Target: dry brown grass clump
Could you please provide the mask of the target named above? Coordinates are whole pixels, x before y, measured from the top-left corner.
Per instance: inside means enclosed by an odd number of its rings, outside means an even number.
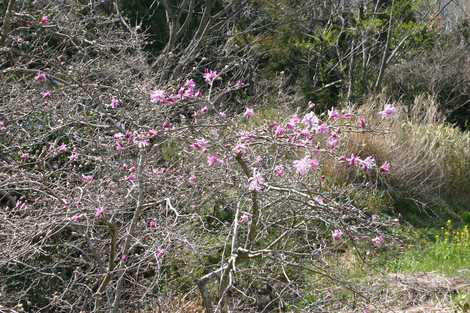
[[[451,196],[463,199],[469,198],[466,192],[470,187],[470,179],[468,175],[470,171],[470,134],[462,132],[456,128],[444,123],[433,98],[423,96],[415,98],[414,106],[409,110],[398,103],[399,115],[391,119],[383,121],[377,113],[387,101],[383,98],[379,97],[369,100],[362,108],[362,114],[367,118],[370,128],[377,129],[377,125],[385,123],[386,131],[379,135],[368,132],[359,132],[351,136],[347,145],[349,150],[361,155],[375,155],[379,164],[386,160],[392,164],[392,170],[386,181],[393,190],[404,191],[408,194],[424,199],[429,199],[439,196]]]

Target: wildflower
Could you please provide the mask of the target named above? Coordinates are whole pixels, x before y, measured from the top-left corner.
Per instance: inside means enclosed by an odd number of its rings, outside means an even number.
[[[315,202],[321,205],[325,205],[325,203],[323,197],[319,196],[316,196],[313,198]]]
[[[132,173],[128,175],[126,179],[128,182],[133,183],[137,181],[137,175],[134,173]]]
[[[384,110],[379,112],[379,115],[381,115],[382,119],[388,118],[394,116],[397,111],[396,107],[390,104],[386,104],[384,107]]]
[[[26,207],[26,202],[24,201],[19,200],[17,201],[16,201],[15,205],[15,209],[19,209],[20,210]]]
[[[315,159],[311,159],[307,156],[303,157],[305,158],[299,160],[295,160],[293,163],[294,168],[295,168],[297,173],[301,176],[306,176],[311,169],[317,169],[319,165],[319,161]]]
[[[35,80],[41,82],[43,82],[47,80],[47,74],[42,71],[38,71],[37,75],[35,76]]]
[[[202,107],[199,111],[199,113],[204,114],[208,113],[209,110],[207,106]]]
[[[240,140],[244,143],[249,143],[255,140],[256,138],[256,134],[253,132],[249,132],[243,131],[245,132],[241,132],[240,136]]]
[[[332,236],[333,240],[338,241],[342,238],[343,234],[342,230],[338,229],[336,229],[332,232]]]
[[[152,92],[150,97],[152,103],[161,103],[166,102],[167,98],[165,94],[165,91],[160,89],[157,89]]]
[[[243,212],[243,213],[240,218],[239,220],[239,224],[246,224],[250,222],[252,218],[252,214],[247,212]]]
[[[214,81],[218,78],[220,74],[217,71],[209,70],[206,69],[203,75],[204,78],[207,83],[211,86],[212,86]]]
[[[317,127],[320,121],[316,115],[312,112],[310,112],[303,117],[302,122],[305,126],[312,128]]]
[[[352,119],[353,115],[351,111],[347,111],[349,112],[343,112],[341,116],[342,119],[348,120]]]
[[[123,146],[122,142],[119,141],[115,143],[115,147],[116,151],[120,152],[124,150],[124,144]]]
[[[148,130],[147,135],[149,138],[153,138],[157,136],[159,135],[157,134],[159,134],[157,130],[153,129],[149,129],[151,130]]]
[[[253,171],[253,175],[250,179],[249,177],[249,185],[248,190],[251,191],[260,192],[264,189],[264,185],[265,181],[262,175],[255,170]]]
[[[339,137],[336,133],[332,133],[329,137],[327,141],[327,146],[331,149],[336,149],[339,143]]]
[[[352,153],[350,157],[345,159],[349,166],[355,166],[359,164],[360,162],[362,160],[353,154]]]
[[[328,115],[331,120],[336,121],[340,119],[341,117],[340,113],[335,109],[333,108],[332,110],[328,110]]]
[[[127,255],[122,255],[120,258],[121,261],[123,262],[127,262],[129,258]]]
[[[156,229],[158,224],[157,225],[157,220],[154,218],[149,218],[147,222],[148,229],[149,228],[153,230]]]
[[[367,123],[365,118],[364,117],[360,117],[360,119],[358,121],[358,127],[362,129],[365,129],[367,127]]]
[[[274,170],[276,175],[280,177],[283,177],[285,174],[285,169],[283,165],[277,165]]]
[[[40,93],[43,98],[45,99],[51,97],[51,92],[49,90],[45,90]]]
[[[255,114],[254,110],[252,108],[246,107],[246,109],[244,113],[243,112],[243,116],[247,119],[248,119],[252,118]]]
[[[67,151],[68,149],[67,145],[63,143],[64,144],[61,144],[58,148],[57,152],[59,153],[63,153]]]
[[[40,21],[41,25],[46,26],[49,24],[49,17],[47,16],[42,16],[41,20]]]
[[[6,130],[5,122],[1,120],[0,121],[0,129],[1,131]]]
[[[384,244],[385,240],[383,235],[382,234],[377,236],[371,240],[374,246],[378,248],[381,248]]]
[[[319,125],[318,126],[315,130],[316,133],[319,134],[328,134],[329,132],[329,128],[327,124],[325,123],[323,123]]]
[[[213,167],[222,165],[224,163],[223,160],[218,157],[218,155],[214,154],[207,156],[207,163],[209,167]]]
[[[105,210],[104,207],[97,207],[95,210],[95,217],[97,218],[101,218],[103,215]]]
[[[300,118],[296,115],[294,115],[294,117],[293,115],[287,124],[287,128],[292,130],[293,129],[300,123]]]
[[[224,112],[219,112],[218,115],[220,118],[225,118],[226,117],[226,113]]]
[[[360,160],[361,166],[364,170],[369,170],[375,167],[375,158],[371,156],[368,156],[366,159],[362,160]]]
[[[120,104],[120,100],[113,96],[111,100],[111,105],[110,103],[111,108],[116,109]]]
[[[162,128],[165,129],[171,129],[172,127],[172,125],[170,121],[166,120],[162,125]]]
[[[28,160],[30,156],[29,157],[29,153],[25,152],[26,153],[23,153],[20,155],[20,159],[23,161],[27,161]]]
[[[194,143],[192,143],[191,147],[195,150],[200,150],[204,152],[206,152],[208,147],[208,140],[204,139],[196,139]]]
[[[160,247],[156,249],[155,253],[155,257],[158,259],[163,257],[167,252],[164,248]]]
[[[282,137],[285,133],[286,129],[283,127],[279,125],[278,124],[275,128],[275,135],[278,137]]]
[[[82,175],[81,178],[83,182],[83,183],[88,184],[92,182],[94,178],[92,175]]]
[[[141,149],[149,145],[150,143],[148,139],[146,138],[135,138],[134,140],[134,144],[135,144]]]
[[[71,216],[69,219],[70,221],[75,222],[79,222],[81,218],[81,215],[79,214],[78,214]]]
[[[233,148],[233,152],[236,154],[234,155],[244,155],[247,151],[247,146],[244,144],[238,144]]]
[[[78,159],[79,154],[78,153],[77,148],[74,146],[72,150],[72,152],[69,158],[70,161],[77,161]]]
[[[390,172],[391,168],[391,166],[389,162],[387,161],[385,161],[380,168],[380,172],[385,173],[383,174],[388,174]]]
[[[188,90],[191,96],[192,95],[193,95],[196,88],[196,84],[194,80],[192,79],[190,79],[186,81],[185,86]]]
[[[195,185],[197,182],[197,177],[195,175],[191,175],[188,179],[188,181],[191,185]]]

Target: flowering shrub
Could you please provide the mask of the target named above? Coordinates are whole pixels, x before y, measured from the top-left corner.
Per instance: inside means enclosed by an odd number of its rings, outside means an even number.
[[[141,49],[141,39],[135,31],[110,25],[92,39],[75,32],[89,22],[104,22],[95,16],[85,18],[71,8],[67,27],[63,11],[41,18],[39,23],[19,14],[15,22],[21,31],[11,44],[29,53],[30,46],[21,44],[23,36],[38,46],[43,38],[53,37],[61,43],[48,41],[49,51],[37,50],[19,64],[35,63],[35,69],[11,66],[1,71],[7,83],[0,87],[3,105],[0,110],[0,177],[2,234],[0,238],[4,251],[0,257],[0,275],[7,278],[0,302],[12,307],[20,303],[32,311],[37,310],[115,312],[161,301],[184,290],[191,290],[192,297],[200,297],[207,311],[267,309],[275,304],[282,308],[302,297],[302,272],[314,271],[328,276],[328,269],[320,267],[322,256],[337,248],[333,241],[356,243],[362,241],[367,249],[383,248],[393,239],[382,225],[373,223],[369,215],[348,200],[348,191],[336,187],[325,174],[324,167],[332,164],[354,171],[364,186],[392,171],[395,165],[384,160],[378,163],[373,155],[357,155],[345,152],[343,140],[356,132],[380,133],[380,126],[370,129],[365,118],[353,111],[329,111],[327,118],[307,111],[270,120],[257,121],[258,107],[247,106],[244,112],[234,114],[215,100],[246,87],[219,71],[206,66],[181,80],[156,84]],[[267,302],[248,296],[271,284],[279,295]],[[384,119],[394,118],[396,109],[389,104],[379,115]],[[100,54],[89,62],[82,62],[81,57]],[[64,49],[75,56],[64,60]],[[174,114],[179,110],[188,113],[183,118]],[[40,37],[31,36],[34,30]]]

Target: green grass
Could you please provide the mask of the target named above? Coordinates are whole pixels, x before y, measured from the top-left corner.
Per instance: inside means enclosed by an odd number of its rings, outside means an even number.
[[[449,220],[447,225],[441,229],[441,233],[436,236],[435,241],[423,247],[418,247],[405,253],[399,258],[390,262],[389,266],[389,270],[393,272],[437,272],[450,275],[459,275],[470,279],[470,233],[468,225],[458,230],[453,230],[452,224]]]

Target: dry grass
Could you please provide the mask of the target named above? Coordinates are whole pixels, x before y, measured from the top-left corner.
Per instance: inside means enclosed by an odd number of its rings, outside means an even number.
[[[406,108],[397,104],[400,114],[393,119],[382,121],[377,113],[386,102],[384,98],[380,97],[372,99],[361,108],[362,114],[367,117],[370,127],[374,129],[380,124],[385,124],[387,130],[384,134],[357,133],[349,137],[348,149],[362,155],[375,155],[379,164],[387,159],[392,165],[392,171],[388,177],[387,182],[393,190],[405,191],[415,196],[426,199],[430,199],[436,196],[456,196],[468,199],[467,191],[470,187],[470,179],[468,175],[470,171],[470,134],[462,132],[450,125],[444,123],[438,111],[436,102],[432,98],[423,96],[415,99],[413,109],[407,112]]]

